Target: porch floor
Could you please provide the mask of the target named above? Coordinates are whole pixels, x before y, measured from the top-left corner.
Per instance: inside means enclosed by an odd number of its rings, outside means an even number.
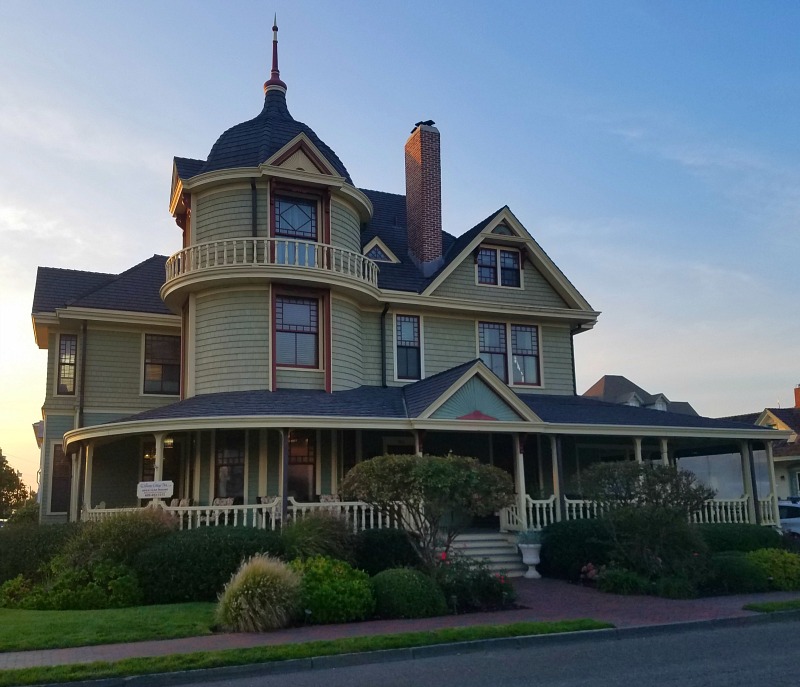
[[[114,661],[136,657],[149,657],[205,651],[285,644],[359,636],[369,636],[477,625],[502,624],[526,621],[552,621],[586,618],[612,623],[618,628],[661,625],[753,616],[758,614],[741,609],[745,604],[762,601],[776,601],[800,598],[799,592],[778,592],[684,600],[674,600],[652,597],[613,595],[551,579],[531,580],[519,578],[512,581],[519,595],[518,603],[526,607],[518,610],[409,620],[383,620],[349,624],[302,627],[262,634],[218,634],[200,637],[62,649],[0,653],[0,670],[52,665],[65,665],[98,661]]]

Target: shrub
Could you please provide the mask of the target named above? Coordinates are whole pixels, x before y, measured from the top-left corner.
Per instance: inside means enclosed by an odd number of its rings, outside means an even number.
[[[301,603],[308,622],[317,624],[351,622],[365,619],[372,615],[374,608],[374,600],[368,575],[362,571],[353,568],[345,562],[321,556],[295,560],[290,564],[293,569],[302,574],[301,593]]]
[[[0,607],[9,608],[18,608],[25,599],[31,593],[33,586],[30,580],[26,579],[21,574],[0,585]]]
[[[443,592],[431,577],[418,570],[407,568],[395,568],[382,571],[372,578],[371,582],[376,604],[376,614],[382,618],[421,618],[447,614],[447,605]]]
[[[124,564],[115,564],[107,561],[95,563],[87,567],[66,569],[52,580],[33,588],[18,604],[20,608],[42,610],[88,610],[134,606],[141,604],[142,593],[133,570]]]
[[[702,589],[706,595],[721,594],[732,594],[765,592],[769,590],[769,577],[763,569],[748,559],[745,552],[738,551],[714,553],[710,559],[710,573]]]
[[[771,588],[776,590],[791,591],[800,590],[800,555],[779,549],[763,549],[752,551],[746,554],[747,559],[762,570],[768,576]]]
[[[21,574],[29,579],[37,579],[38,571],[46,566],[56,554],[62,550],[68,540],[76,534],[82,526],[78,523],[45,525],[22,523],[14,525],[8,525],[0,529],[0,584]]]
[[[696,598],[699,594],[697,585],[693,580],[688,577],[681,575],[669,575],[657,579],[655,583],[654,592],[656,596],[674,599],[687,599]]]
[[[516,594],[509,580],[502,573],[494,573],[481,561],[456,555],[443,557],[435,571],[435,578],[453,612],[468,612],[503,608],[515,600]]]
[[[544,575],[576,582],[581,579],[581,570],[590,562],[596,569],[610,562],[613,543],[607,523],[601,519],[591,520],[572,520],[552,524],[543,530],[542,535],[541,562],[537,568]]]
[[[301,581],[299,575],[283,562],[272,557],[257,555],[244,562],[226,586],[220,597],[216,612],[217,622],[227,630],[239,632],[263,632],[277,629],[287,626],[296,616],[299,605]]]
[[[6,526],[25,524],[38,524],[40,511],[39,503],[35,499],[31,499],[13,512],[7,521]]]
[[[325,513],[315,513],[287,524],[281,531],[282,545],[284,554],[288,559],[303,558],[318,556],[328,556],[353,563],[353,535],[350,528],[343,518]]]
[[[137,555],[134,565],[137,575],[144,590],[146,602],[159,604],[192,601],[213,601],[240,566],[243,560],[260,553],[278,556],[282,553],[279,535],[275,532],[247,527],[230,527],[220,526],[178,531],[152,542]]]
[[[598,589],[605,592],[623,595],[634,595],[647,594],[650,590],[650,584],[647,578],[633,571],[617,567],[608,567],[599,574],[596,579]]]
[[[89,567],[99,562],[108,562],[131,565],[139,551],[152,541],[165,536],[177,527],[177,521],[169,514],[158,508],[145,508],[132,512],[123,512],[97,522],[87,524],[79,530],[78,534],[67,542],[57,560],[53,562],[55,572],[59,568],[63,569]]]
[[[421,561],[406,532],[393,528],[363,530],[356,535],[354,544],[355,566],[373,576],[387,569],[419,566]]]
[[[764,548],[781,548],[781,535],[773,528],[747,524],[701,524],[692,526],[702,537],[711,553],[734,551],[746,552]]]

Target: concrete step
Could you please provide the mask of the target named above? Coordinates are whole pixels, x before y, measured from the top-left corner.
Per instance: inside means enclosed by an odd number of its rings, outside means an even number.
[[[482,561],[491,571],[505,574],[511,577],[520,576],[527,570],[527,566],[523,565],[516,545],[515,536],[497,532],[470,532],[459,535],[452,544],[452,549],[458,554]]]

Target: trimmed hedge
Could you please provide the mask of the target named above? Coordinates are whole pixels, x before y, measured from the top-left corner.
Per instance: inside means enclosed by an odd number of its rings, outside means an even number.
[[[301,602],[308,624],[342,623],[365,620],[373,614],[375,603],[369,578],[363,571],[355,569],[345,562],[322,556],[317,556],[312,558],[292,560],[290,567],[302,575],[301,590]]]
[[[247,527],[235,527],[217,526],[175,532],[151,544],[141,551],[133,564],[145,595],[145,602],[153,604],[176,603],[190,601],[214,601],[232,576],[239,568],[243,560],[260,553],[279,556],[283,553],[279,535],[274,532]]]
[[[747,552],[765,548],[782,548],[782,537],[777,531],[770,527],[747,524],[703,524],[693,526],[703,539],[712,554],[731,551]]]
[[[580,581],[581,569],[590,562],[597,568],[610,562],[613,545],[607,524],[601,519],[565,521],[551,524],[542,533],[541,563],[536,567],[543,575],[573,581]]]
[[[355,566],[373,576],[385,570],[396,568],[411,567],[418,567],[421,562],[419,556],[410,542],[406,533],[402,530],[393,528],[363,530],[355,536]]]
[[[376,615],[381,618],[391,619],[406,618],[422,618],[443,615],[449,612],[443,592],[431,577],[418,570],[407,568],[395,568],[382,571],[370,580],[376,603]]]
[[[800,555],[783,550],[772,548],[748,552],[745,557],[753,564],[757,566],[768,576],[771,589],[783,591],[795,591],[800,590]]]
[[[83,526],[79,523],[44,525],[25,523],[10,525],[0,528],[0,584],[21,575],[30,579],[35,579],[38,571],[50,562],[54,556],[60,553],[68,540],[72,538]]]
[[[739,551],[730,551],[712,554],[710,561],[710,574],[703,586],[703,591],[706,595],[752,593],[767,592],[770,587],[768,576],[761,567],[750,561],[745,552]]]

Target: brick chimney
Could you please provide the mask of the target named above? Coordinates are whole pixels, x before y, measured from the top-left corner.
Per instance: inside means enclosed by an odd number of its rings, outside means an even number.
[[[434,273],[442,264],[442,242],[440,136],[432,121],[417,123],[405,145],[406,195],[408,243],[409,255],[426,277]]]
[[[794,388],[795,408],[800,408],[800,385],[799,385]]]

